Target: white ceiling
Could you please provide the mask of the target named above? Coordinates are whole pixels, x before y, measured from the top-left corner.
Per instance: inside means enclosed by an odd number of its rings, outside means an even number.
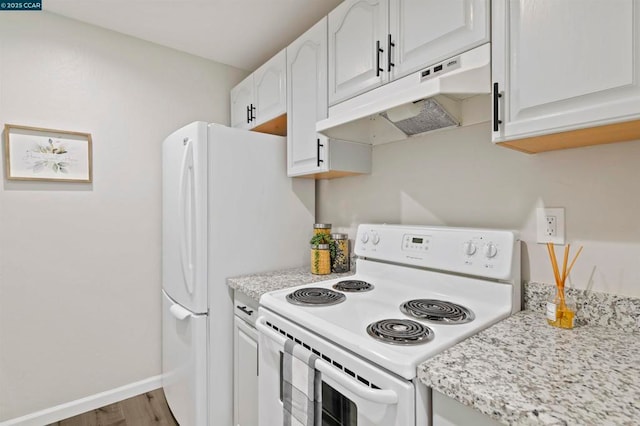
[[[42,3],[45,10],[206,58],[246,70],[252,71],[299,36],[336,6],[342,0],[47,0]]]

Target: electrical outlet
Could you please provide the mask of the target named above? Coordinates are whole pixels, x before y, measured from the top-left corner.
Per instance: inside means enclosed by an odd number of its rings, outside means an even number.
[[[564,208],[537,208],[536,212],[537,232],[537,243],[550,243],[562,245],[565,244],[565,215]]]
[[[557,236],[557,217],[555,216],[545,216],[545,221],[546,225],[544,233],[545,233],[545,236],[549,237],[553,237]]]

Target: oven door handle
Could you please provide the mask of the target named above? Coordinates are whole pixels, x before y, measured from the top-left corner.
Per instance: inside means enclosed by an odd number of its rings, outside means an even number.
[[[398,400],[397,394],[392,390],[373,389],[366,386],[355,379],[340,372],[330,364],[322,359],[318,359],[315,364],[315,368],[322,373],[329,377],[342,386],[365,400],[380,404],[385,404],[390,405],[397,404]],[[256,322],[256,327],[260,333],[273,340],[280,346],[284,347],[287,337],[280,334],[265,324],[267,320],[263,317],[259,317]]]
[[[355,379],[340,372],[330,364],[322,359],[318,359],[315,364],[315,368],[335,381],[345,388],[362,398],[368,401],[380,404],[392,405],[398,403],[398,395],[392,390],[373,389],[366,386]]]

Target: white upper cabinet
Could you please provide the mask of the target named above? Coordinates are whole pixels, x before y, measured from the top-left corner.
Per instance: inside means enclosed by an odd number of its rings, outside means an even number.
[[[623,140],[640,137],[640,125],[631,121],[640,119],[640,0],[592,0],[570,1],[546,0],[499,0],[492,3],[493,22],[492,61],[494,114],[492,137],[495,143],[519,139],[506,145],[528,152],[535,152]]]
[[[258,126],[279,116],[286,113],[286,52],[284,49],[264,64],[253,73],[254,83],[255,120],[252,127]]]
[[[329,13],[329,106],[344,100],[487,42],[490,38],[489,0],[346,0]]]
[[[231,126],[244,129],[253,129],[286,113],[286,51],[282,50],[231,90]]]
[[[384,49],[391,59],[390,65],[387,57],[387,71],[392,72],[392,79],[398,78],[487,42],[490,38],[490,18],[487,0],[390,0],[389,33]]]
[[[371,169],[371,145],[331,139],[316,132],[316,122],[326,118],[328,113],[327,96],[327,18],[325,17],[291,44],[287,49],[287,108],[288,112],[287,125],[287,168],[288,176],[304,176],[318,178],[332,178],[362,173],[369,173]]]
[[[315,130],[316,121],[326,118],[327,114],[327,18],[325,17],[291,44],[287,49],[287,71],[288,75],[287,86],[288,113],[287,126],[288,152],[288,176],[294,176],[317,172],[326,171],[326,166],[320,156],[324,154],[325,143],[321,142]]]
[[[388,34],[388,0],[346,0],[328,14],[329,26],[329,104],[333,104],[380,85],[387,80],[386,65],[386,46]]]
[[[243,129],[250,129],[252,126],[251,113],[250,109],[253,103],[254,94],[253,93],[253,74],[251,74],[240,83],[233,88],[230,93],[231,105],[231,127]]]

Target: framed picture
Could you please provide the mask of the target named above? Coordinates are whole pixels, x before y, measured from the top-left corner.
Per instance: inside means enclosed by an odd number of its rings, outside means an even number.
[[[5,141],[5,167],[7,179],[12,180],[74,182],[92,183],[92,143],[91,134],[6,124],[4,129]]]

